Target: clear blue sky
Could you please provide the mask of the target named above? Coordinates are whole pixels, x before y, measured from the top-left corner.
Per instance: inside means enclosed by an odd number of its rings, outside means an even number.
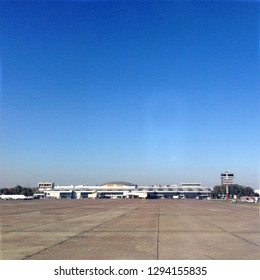
[[[181,182],[201,182],[205,186],[213,186],[220,183],[220,173],[228,169],[235,173],[235,182],[255,188],[259,188],[260,172],[259,158],[260,154],[259,49],[259,3],[244,1],[160,2],[155,1],[111,2],[58,1],[52,2],[27,1],[17,2],[1,2],[1,156],[0,187],[10,187],[19,184],[25,187],[35,186],[39,181],[53,181],[57,184],[96,184],[112,180],[124,180],[139,184],[177,184]]]

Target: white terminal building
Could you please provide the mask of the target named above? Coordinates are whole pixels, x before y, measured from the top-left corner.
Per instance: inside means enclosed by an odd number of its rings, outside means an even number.
[[[182,183],[178,186],[174,185],[162,185],[140,186],[132,183],[121,181],[114,181],[96,185],[70,185],[64,186],[60,185],[56,185],[52,182],[42,182],[38,183],[38,189],[34,196],[34,198],[78,199],[89,198],[95,199],[96,198],[109,198],[113,199],[120,198],[140,198],[144,199],[171,198],[201,198],[210,197],[212,189],[208,187],[202,187],[200,183]]]

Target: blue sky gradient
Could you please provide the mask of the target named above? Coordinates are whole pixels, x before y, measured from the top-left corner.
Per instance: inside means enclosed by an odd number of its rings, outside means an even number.
[[[236,183],[259,188],[260,170],[259,160],[260,152],[259,53],[259,3],[244,1],[160,2],[155,1],[105,2],[66,1],[44,2],[35,1],[15,2],[1,2],[1,156],[0,187],[20,185],[31,187],[42,181],[53,181],[59,184],[96,184],[111,180],[123,180],[141,184],[175,184],[182,182],[199,181],[204,185],[213,186],[220,183],[220,173],[227,169],[235,173]]]

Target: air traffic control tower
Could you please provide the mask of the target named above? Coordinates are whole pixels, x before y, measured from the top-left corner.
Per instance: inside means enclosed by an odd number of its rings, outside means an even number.
[[[229,185],[232,184],[233,184],[234,177],[234,173],[232,173],[226,170],[224,173],[221,173],[221,184],[226,186],[226,199],[229,199]]]
[[[229,184],[233,184],[234,177],[234,173],[232,173],[226,170],[224,173],[221,173],[221,183],[222,185],[226,185],[227,183]]]

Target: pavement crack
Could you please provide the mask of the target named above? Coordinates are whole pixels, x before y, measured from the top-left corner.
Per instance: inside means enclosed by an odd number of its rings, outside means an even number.
[[[193,215],[193,216],[199,218],[197,219],[201,219],[201,220],[206,222],[220,229],[224,232],[229,233],[231,235],[235,236],[235,237],[240,239],[252,245],[256,246],[260,248],[260,246],[259,245],[244,238],[243,238],[235,233],[233,232],[231,232],[227,230],[222,227],[218,226],[212,222],[206,221],[208,220],[203,219],[197,215]]]
[[[216,260],[214,258],[206,254],[203,255],[205,256],[212,260]]]
[[[250,244],[256,246],[260,248],[260,246],[259,245],[244,238],[240,236],[235,233],[231,233],[232,235]]]
[[[139,207],[132,209],[129,211],[125,213],[111,219],[105,222],[87,230],[82,231],[79,233],[66,239],[59,242],[41,250],[35,253],[28,256],[28,255],[24,258],[22,259],[24,260],[28,259],[45,251],[52,248],[62,244],[68,241],[78,237],[83,234],[87,232],[93,231],[93,230],[106,224],[112,221],[122,217],[133,211],[137,209]]]

